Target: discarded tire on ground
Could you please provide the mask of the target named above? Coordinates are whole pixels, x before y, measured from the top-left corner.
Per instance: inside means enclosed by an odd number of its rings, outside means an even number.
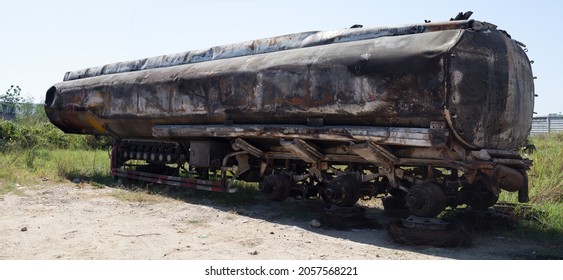
[[[388,224],[388,234],[391,240],[396,243],[402,244],[419,246],[420,245],[426,245],[440,247],[465,247],[470,245],[471,239],[469,235],[462,224],[454,221],[448,224],[445,230],[438,230],[419,227],[405,227],[402,220],[397,220]]]
[[[323,227],[336,229],[343,230],[355,229],[370,228],[383,228],[380,224],[365,217],[365,209],[356,206],[348,207],[341,207],[332,205],[324,209],[325,213],[322,217],[318,219]]]

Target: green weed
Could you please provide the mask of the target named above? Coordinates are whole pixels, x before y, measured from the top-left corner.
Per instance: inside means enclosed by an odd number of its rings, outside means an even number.
[[[530,142],[535,145],[535,151],[526,156],[533,160],[533,165],[528,174],[529,182],[529,194],[532,207],[534,213],[542,213],[539,215],[535,215],[528,219],[524,219],[520,222],[515,231],[526,238],[550,243],[563,244],[563,133],[555,133],[534,136],[530,138]],[[518,201],[516,193],[510,193],[502,192],[500,199],[501,201],[514,202]]]

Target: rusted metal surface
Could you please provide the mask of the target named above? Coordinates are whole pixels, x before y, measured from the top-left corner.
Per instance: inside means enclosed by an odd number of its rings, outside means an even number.
[[[430,129],[418,128],[382,127],[350,126],[336,126],[310,127],[302,125],[277,125],[158,125],[154,126],[152,135],[157,138],[164,139],[186,139],[198,137],[239,138],[237,137],[270,139],[273,138],[298,138],[302,139],[345,142],[350,141],[364,141],[368,140],[385,144],[428,147],[432,146],[430,139]],[[447,133],[442,136],[446,137]]]
[[[522,143],[529,133],[531,128],[531,119],[533,112],[534,87],[530,64],[528,60],[518,43],[506,36],[483,36],[478,32],[467,32],[451,52],[449,61],[450,89],[447,100],[448,113],[451,118],[451,124],[463,140],[477,147],[483,147],[501,149],[513,149]],[[480,92],[483,94],[468,94],[468,92]]]
[[[281,201],[291,196],[318,196],[331,204],[349,207],[365,196],[398,195],[397,201],[413,214],[430,218],[444,209],[464,204],[486,208],[495,203],[501,190],[518,191],[520,202],[527,201],[528,185],[526,173],[532,163],[513,150],[521,145],[530,131],[534,97],[533,78],[529,61],[519,43],[492,24],[465,19],[446,22],[376,28],[356,28],[324,32],[306,32],[256,40],[206,49],[112,64],[68,72],[63,81],[47,90],[45,109],[50,121],[67,133],[98,134],[113,136],[115,143],[112,153],[112,171],[114,175],[153,182],[217,191],[231,192],[230,179],[262,183],[260,188],[270,200]]]
[[[483,30],[483,24],[473,21],[427,25],[416,25],[398,28],[343,30],[339,32],[304,33],[258,40],[256,51],[246,51],[248,43],[212,48],[214,55],[195,61],[170,57],[161,59],[170,63],[153,62],[157,58],[125,63],[130,66],[108,65],[67,74],[67,81],[54,86],[47,94],[46,111],[53,122],[66,132],[109,134],[117,138],[151,138],[154,125],[193,124],[306,124],[309,118],[322,118],[325,125],[354,125],[429,128],[431,121],[447,121],[454,135],[469,147],[508,149],[517,147],[529,132],[533,103],[533,85],[528,60],[519,46],[499,30]],[[193,59],[202,56],[185,54]],[[142,65],[147,67],[135,68],[130,65]],[[470,28],[479,25],[478,32]],[[286,46],[286,38],[293,46]]]

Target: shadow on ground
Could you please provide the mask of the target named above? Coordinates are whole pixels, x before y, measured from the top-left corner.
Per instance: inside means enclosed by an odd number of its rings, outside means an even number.
[[[523,239],[513,232],[513,225],[499,220],[467,230],[471,238],[471,245],[464,247],[455,247],[447,248],[428,246],[418,246],[404,245],[395,243],[389,238],[387,230],[388,226],[398,219],[385,216],[381,207],[376,205],[368,207],[359,203],[360,207],[365,209],[365,217],[374,225],[382,225],[361,229],[337,230],[330,227],[312,227],[311,222],[324,216],[326,204],[320,199],[304,199],[290,198],[282,202],[273,202],[268,200],[254,187],[241,187],[238,192],[233,194],[217,193],[150,184],[142,184],[127,182],[123,185],[115,185],[111,187],[134,191],[142,191],[182,201],[186,203],[208,206],[219,210],[266,221],[277,224],[297,227],[320,234],[336,238],[346,239],[351,241],[379,247],[413,252],[446,258],[470,260],[504,259],[508,260],[525,259],[530,260],[555,259],[559,260],[563,259],[563,244],[549,244]]]

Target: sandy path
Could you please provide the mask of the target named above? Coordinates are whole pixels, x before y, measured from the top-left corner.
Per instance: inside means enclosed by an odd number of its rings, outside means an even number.
[[[108,187],[102,188],[64,183],[47,186],[22,188],[19,195],[10,194],[0,197],[0,259],[213,259],[387,259],[512,259],[529,258],[547,251],[553,255],[553,250],[543,245],[526,242],[503,233],[473,233],[473,245],[468,248],[438,248],[426,246],[414,247],[395,244],[389,241],[386,231],[382,229],[373,229],[341,231],[309,227],[310,218],[321,213],[323,204],[319,201],[305,201],[290,199],[282,203],[273,203],[266,201],[233,208],[212,200],[179,200],[164,198],[155,203],[125,202],[109,195],[119,190]],[[381,224],[389,221],[383,217],[377,217]]]

